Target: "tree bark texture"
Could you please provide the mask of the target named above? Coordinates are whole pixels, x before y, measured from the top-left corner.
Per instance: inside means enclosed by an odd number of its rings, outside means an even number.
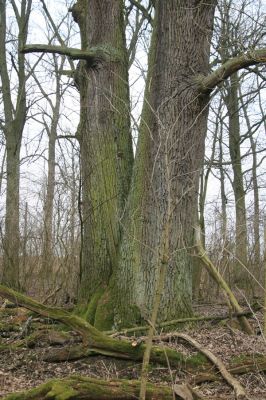
[[[172,212],[170,224],[170,238],[167,270],[159,313],[159,320],[166,320],[191,313],[192,277],[192,265],[189,253],[193,244],[193,226],[197,219],[197,195],[200,171],[202,167],[208,108],[208,95],[201,95],[194,79],[196,74],[207,74],[208,70],[209,49],[215,1],[200,3],[196,1],[172,1],[157,1],[153,35],[149,57],[149,67],[142,118],[131,187],[127,207],[118,269],[113,280],[114,292],[119,293],[117,297],[116,322],[126,324],[137,322],[139,315],[135,310],[140,310],[142,317],[149,318],[151,313],[151,307],[158,274],[157,261],[163,227],[166,221],[167,207],[170,198]]]
[[[82,201],[84,230],[80,280],[80,300],[86,302],[93,294],[107,285],[112,272],[117,263],[120,234],[119,222],[122,216],[125,201],[129,189],[133,159],[133,155],[130,131],[129,93],[128,84],[128,62],[125,43],[123,12],[123,2],[119,0],[109,0],[102,2],[95,0],[78,0],[72,10],[73,17],[79,25],[81,34],[82,50],[92,47],[100,46],[114,52],[116,56],[116,61],[96,60],[93,64],[81,60],[75,77],[80,92],[81,106],[80,124],[78,130],[78,137],[81,149],[82,189],[83,197]],[[94,324],[94,315],[89,320]]]

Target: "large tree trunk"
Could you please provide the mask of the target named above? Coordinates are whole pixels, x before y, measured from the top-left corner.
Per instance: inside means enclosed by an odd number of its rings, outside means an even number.
[[[190,254],[193,243],[193,227],[197,220],[197,196],[199,177],[203,161],[208,108],[208,95],[200,95],[194,78],[195,74],[207,74],[208,70],[209,50],[215,1],[209,1],[202,3],[198,1],[177,1],[157,1],[155,22],[149,58],[149,68],[143,113],[133,175],[133,180],[128,202],[119,262],[119,266],[112,282],[116,298],[116,322],[128,325],[138,320],[140,311],[141,316],[149,318],[158,271],[158,262],[161,237],[166,221],[169,202],[171,207],[169,259],[160,309],[160,320],[169,319],[189,314],[191,310],[192,284],[192,268]]]
[[[90,47],[101,46],[112,53],[109,62],[96,63],[91,65],[87,62],[81,61],[77,73],[77,83],[80,91],[81,105],[81,115],[78,133],[81,149],[82,189],[83,195],[83,222],[84,226],[80,284],[80,301],[87,301],[93,294],[97,296],[107,284],[114,268],[117,264],[120,233],[119,223],[130,184],[133,155],[130,131],[129,93],[128,84],[128,61],[125,44],[123,12],[123,0],[109,0],[102,2],[95,0],[79,0],[72,10],[74,18],[79,24],[81,34],[82,50]],[[94,312],[89,317],[90,322],[94,322]]]

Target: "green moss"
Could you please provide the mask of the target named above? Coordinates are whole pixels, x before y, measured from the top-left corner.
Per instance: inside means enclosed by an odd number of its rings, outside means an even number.
[[[0,323],[0,331],[3,332],[19,332],[20,330],[20,326],[16,324],[12,324]]]
[[[23,400],[40,399],[38,400],[45,399],[46,394],[50,389],[53,382],[54,381],[50,381],[38,387],[24,392],[16,393],[8,395],[3,399],[5,400]]]
[[[209,362],[206,356],[203,354],[199,352],[196,354],[191,356],[186,360],[186,364],[193,366],[201,366]]]
[[[245,364],[248,363],[250,364],[251,362],[255,364],[261,362],[265,362],[265,355],[261,354],[252,354],[252,359],[250,355],[251,354],[241,354],[231,358],[230,363],[232,366],[237,365]]]
[[[99,330],[99,331],[103,331],[111,329],[114,323],[114,306],[110,293],[111,292],[107,289],[101,297],[98,302],[97,308],[95,313],[95,317],[94,324],[95,328]]]
[[[94,325],[95,320],[95,316],[98,304],[100,299],[104,293],[104,288],[99,288],[94,294],[91,299],[87,307],[87,309],[85,313],[85,320],[91,324]]]
[[[15,344],[2,344],[1,342],[0,347],[0,352],[13,351],[18,351],[19,347],[19,345]]]
[[[52,388],[51,389],[48,393],[46,397],[47,399],[66,400],[71,399],[75,399],[75,396],[79,393],[71,387],[72,382],[66,380],[62,382],[58,381],[57,381],[52,384]]]
[[[123,313],[123,321],[117,324],[119,328],[119,329],[127,327],[131,327],[145,325],[146,321],[142,318],[140,310],[136,305],[129,305],[128,307],[128,311]]]

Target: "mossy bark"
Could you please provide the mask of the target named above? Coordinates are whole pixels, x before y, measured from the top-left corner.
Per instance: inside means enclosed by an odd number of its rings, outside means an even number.
[[[57,400],[77,400],[85,398],[89,400],[132,400],[138,398],[140,387],[140,382],[132,380],[121,380],[105,381],[91,378],[75,376],[59,380],[52,380],[26,392],[7,395],[3,400],[42,400],[50,399]],[[146,400],[173,400],[173,392],[171,388],[165,386],[155,385],[147,383]],[[245,373],[253,370],[257,371],[266,369],[266,362],[258,359],[254,361],[253,355],[251,360],[242,359],[237,361],[245,365],[239,367],[233,366],[228,369],[232,374],[241,373]],[[209,369],[195,376],[191,380],[195,384],[207,381],[215,381],[220,379],[219,375],[214,373]]]
[[[113,282],[113,292],[117,294],[116,315],[116,325],[135,325],[140,316],[150,320],[153,298],[158,272],[158,256],[162,231],[165,224],[169,195],[171,200],[173,210],[170,223],[169,260],[164,285],[164,290],[159,311],[159,320],[167,320],[189,315],[191,311],[192,285],[192,264],[189,251],[193,245],[193,226],[197,219],[197,197],[199,177],[204,154],[204,143],[207,125],[208,103],[208,95],[200,95],[198,86],[194,82],[194,73],[208,74],[209,49],[215,1],[202,2],[196,7],[191,7],[191,1],[157,1],[154,29],[149,56],[149,66],[142,118],[133,172],[132,183],[128,201],[118,266]],[[139,314],[129,315],[129,311],[132,306],[139,308]],[[198,26],[205,26],[205,30],[199,30]],[[167,177],[166,169],[170,171]]]
[[[82,50],[98,47],[105,48],[114,53],[115,57],[90,63],[81,60],[76,73],[76,82],[80,92],[80,122],[77,136],[80,142],[81,154],[82,189],[83,196],[82,203],[83,233],[79,301],[85,304],[90,301],[96,292],[108,286],[110,277],[117,263],[120,234],[120,228],[119,223],[130,184],[133,155],[130,130],[129,92],[128,81],[128,62],[125,41],[123,10],[123,0],[109,0],[103,3],[96,0],[78,0],[72,9],[72,14],[80,29],[81,36]],[[87,312],[87,316],[93,324],[95,315],[100,327],[99,310],[97,313],[97,303],[95,297]],[[102,319],[106,319],[103,328],[107,328],[106,313]],[[114,321],[109,318],[109,329]],[[101,309],[105,300],[100,303]]]
[[[137,398],[139,391],[140,384],[138,381],[130,380],[120,380],[106,381],[83,377],[73,376],[68,378],[60,380],[52,380],[36,388],[23,393],[13,394],[5,397],[3,400],[43,400],[47,399],[52,400],[77,400],[81,399],[96,400],[133,400]],[[170,387],[148,384],[146,400],[173,400],[173,392]]]

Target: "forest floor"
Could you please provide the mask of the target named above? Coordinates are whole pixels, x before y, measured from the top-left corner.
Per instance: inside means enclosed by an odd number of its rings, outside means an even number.
[[[52,378],[61,378],[75,374],[83,376],[108,380],[117,379],[139,379],[142,364],[131,361],[117,360],[113,358],[100,356],[89,357],[75,361],[68,361],[57,363],[44,361],[45,355],[63,346],[79,342],[81,338],[74,332],[70,332],[70,339],[65,340],[59,335],[44,335],[41,340],[34,343],[28,343],[29,349],[22,340],[23,333],[21,329],[28,319],[28,311],[22,308],[9,309],[0,307],[0,398],[4,398],[7,394],[25,390],[36,386]],[[226,320],[222,322],[208,321],[182,327],[182,333],[186,333],[199,342],[223,361],[227,366],[232,357],[247,355],[255,356],[259,354],[266,355],[266,340],[261,333],[262,325],[262,311],[255,313],[249,320],[257,334],[253,336],[249,336],[237,329],[235,320]],[[236,376],[246,390],[250,400],[266,400],[266,373],[256,371]],[[180,384],[189,378],[180,370],[168,368],[153,364],[149,374],[149,381],[165,385]],[[222,380],[214,382],[206,382],[194,386],[205,399],[234,399],[233,389]],[[222,315],[228,312],[225,305],[217,305],[199,304],[195,306],[195,315]],[[196,351],[191,345],[173,337],[163,346],[168,346],[189,355]],[[45,329],[44,320],[38,316],[34,316],[31,323],[39,324],[39,329]],[[12,325],[18,326],[17,332],[9,332],[4,328]],[[58,330],[59,326],[56,322],[50,321],[50,329],[52,324],[53,332]],[[8,350],[2,346],[7,344],[11,347]],[[18,343],[23,345],[19,348],[15,347]]]

